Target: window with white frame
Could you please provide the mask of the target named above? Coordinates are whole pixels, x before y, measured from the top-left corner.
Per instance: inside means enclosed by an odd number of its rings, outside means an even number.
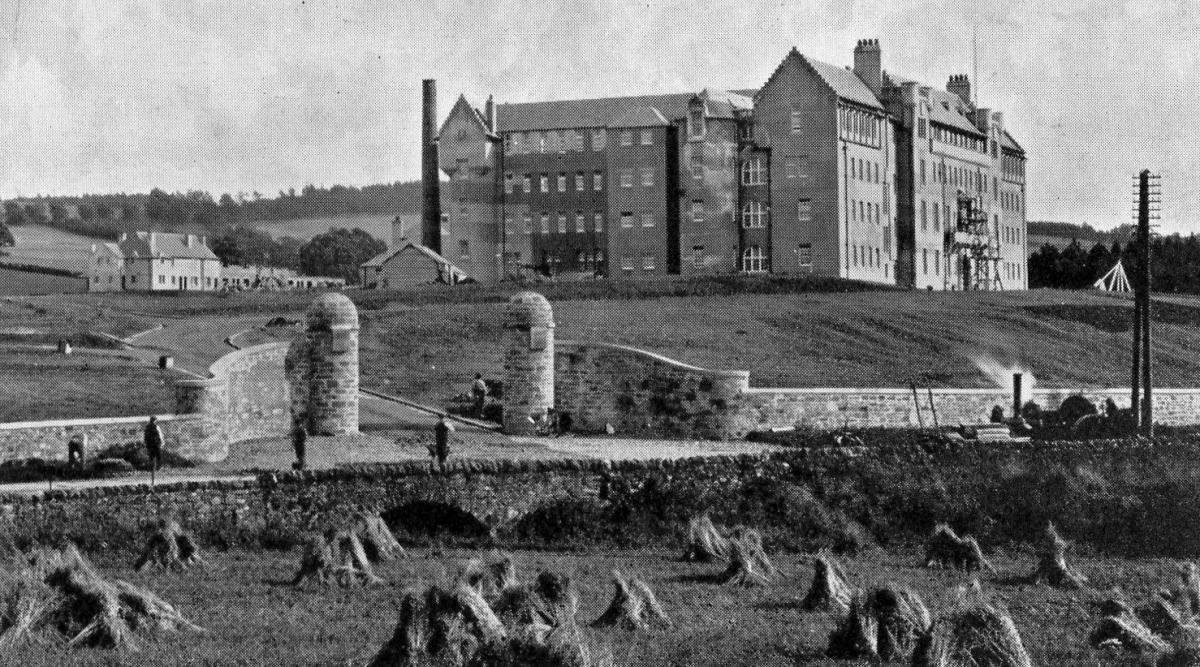
[[[704,246],[700,245],[697,245],[692,247],[692,257],[691,261],[694,268],[701,269],[705,267]]]
[[[749,201],[743,207],[743,226],[746,228],[764,228],[766,221],[766,208],[761,202],[755,201]]]
[[[541,234],[545,235],[549,234],[550,230],[550,218],[548,213],[542,213],[540,219],[540,230]]]
[[[792,110],[790,116],[790,122],[791,132],[794,134],[800,134],[803,130],[803,112],[796,110]]]
[[[652,255],[645,255],[643,259],[643,269],[647,271],[651,271],[655,269],[655,257]]]
[[[620,185],[624,188],[631,188],[633,185],[633,169],[622,169],[620,173]]]
[[[693,222],[701,223],[705,222],[704,204],[703,200],[693,200],[691,204],[691,214]]]
[[[760,159],[756,157],[748,160],[742,165],[742,183],[745,185],[761,185],[765,183],[765,169]]]
[[[591,146],[593,151],[598,152],[605,148],[606,140],[606,130],[602,128],[591,131]]]
[[[812,267],[812,244],[805,244],[799,244],[797,251],[797,256],[798,266],[804,268]]]
[[[603,188],[603,173],[600,171],[595,171],[593,174],[593,191],[601,191]]]
[[[620,219],[621,227],[625,229],[631,229],[634,225],[634,216],[632,212],[621,212]]]
[[[743,252],[743,271],[751,273],[765,272],[765,256],[760,246],[756,245],[752,245]]]
[[[533,230],[533,218],[531,214],[527,213],[523,215],[523,230],[525,234],[532,234]]]
[[[575,179],[576,192],[577,191],[581,192],[585,190],[585,174],[582,172],[577,172]]]
[[[593,218],[593,228],[596,233],[602,233],[604,230],[604,213],[601,211],[595,211]]]
[[[641,213],[641,226],[644,228],[651,228],[655,226],[654,217],[652,213]]]
[[[511,172],[506,172],[504,178],[504,190],[505,194],[512,194],[514,189],[515,175]]]
[[[704,138],[705,130],[704,109],[702,105],[695,105],[689,109],[688,122],[688,134],[690,139],[697,140]]]
[[[565,173],[559,173],[557,180],[557,191],[560,193],[566,192],[567,184],[567,177]]]
[[[810,199],[799,199],[797,203],[797,222],[801,224],[809,224],[812,220],[812,204]]]
[[[505,235],[513,235],[515,232],[515,222],[513,216],[506,216],[504,220],[504,229]]]
[[[653,186],[654,182],[654,168],[641,168],[641,185],[648,187]]]
[[[584,211],[577,211],[575,217],[575,231],[578,233],[585,233],[586,231]]]
[[[620,144],[623,146],[633,146],[633,134],[632,130],[622,130],[620,133]]]
[[[631,256],[625,255],[621,257],[621,269],[624,271],[633,271],[634,268],[633,259]]]
[[[796,159],[791,157],[784,157],[784,174],[786,178],[793,179],[797,177],[796,164]]]
[[[565,234],[567,231],[567,216],[565,212],[559,212],[557,218],[557,230],[559,234]]]
[[[529,174],[525,174],[523,178],[523,191],[526,193],[532,193],[532,176]]]
[[[542,173],[540,176],[540,192],[544,193],[548,193],[550,191],[549,187],[549,183],[548,174]]]
[[[642,129],[640,132],[640,144],[644,146],[653,145],[653,133],[651,129]]]

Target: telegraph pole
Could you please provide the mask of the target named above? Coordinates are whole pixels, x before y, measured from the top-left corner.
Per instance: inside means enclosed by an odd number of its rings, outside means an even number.
[[[1151,327],[1151,257],[1150,240],[1152,219],[1159,219],[1161,200],[1160,177],[1144,169],[1137,177],[1137,242],[1139,247],[1140,263],[1136,281],[1134,322],[1132,395],[1131,408],[1134,420],[1142,433],[1149,437],[1154,435],[1153,411]],[[1138,400],[1139,378],[1142,392],[1140,406]]]

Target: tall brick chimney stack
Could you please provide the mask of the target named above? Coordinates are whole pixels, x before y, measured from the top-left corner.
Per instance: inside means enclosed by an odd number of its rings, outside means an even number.
[[[489,94],[485,106],[485,118],[489,131],[494,133],[496,130],[496,121],[495,106],[493,96]]]
[[[854,65],[853,72],[867,85],[877,98],[881,97],[882,81],[881,51],[877,39],[864,39],[858,41],[854,51]]]
[[[422,132],[422,215],[421,238],[422,244],[440,253],[441,227],[439,168],[438,163],[436,81],[432,79],[427,79],[423,81]]]
[[[971,105],[971,85],[967,74],[960,74],[958,75],[951,75],[948,82],[946,90],[951,93],[956,95],[965,103]]]

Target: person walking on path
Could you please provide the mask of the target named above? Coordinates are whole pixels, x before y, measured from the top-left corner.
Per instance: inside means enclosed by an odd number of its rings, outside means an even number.
[[[151,416],[144,430],[144,443],[151,466],[152,478],[152,486],[154,483],[157,469],[159,465],[161,454],[161,450],[163,443],[163,435],[158,425],[156,416]]]
[[[434,428],[435,436],[435,442],[429,447],[429,451],[431,458],[431,469],[433,469],[436,461],[436,468],[442,472],[446,471],[446,464],[450,451],[450,434],[454,432],[453,426],[449,424],[444,414],[442,414]]]
[[[486,398],[488,394],[488,388],[480,373],[476,373],[474,381],[472,385],[471,392],[474,402],[474,413],[476,417],[482,419]]]
[[[292,467],[296,470],[303,470],[306,466],[306,451],[307,431],[301,418],[298,417],[293,419],[292,434],[292,445],[295,453],[296,459]]]

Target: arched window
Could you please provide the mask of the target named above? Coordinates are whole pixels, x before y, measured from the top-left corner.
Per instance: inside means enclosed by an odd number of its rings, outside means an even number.
[[[766,217],[766,208],[761,202],[755,201],[749,201],[743,207],[743,226],[746,228],[761,228],[765,227]]]
[[[765,256],[762,250],[759,246],[755,245],[746,249],[743,254],[743,271],[748,272],[761,272],[765,271]]]
[[[744,185],[760,185],[765,184],[765,169],[758,158],[753,158],[742,164],[742,181]]]

